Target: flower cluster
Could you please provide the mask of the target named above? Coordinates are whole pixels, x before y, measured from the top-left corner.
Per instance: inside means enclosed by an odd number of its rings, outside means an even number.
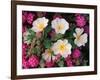
[[[57,67],[61,67],[82,66],[87,65],[89,64],[89,60],[87,57],[89,54],[88,45],[89,47],[89,27],[88,14],[73,14],[75,13],[66,14],[68,13],[64,14],[50,13],[36,12],[23,11],[22,14],[22,25],[23,23],[22,32],[22,67],[25,68],[36,68]],[[87,60],[87,64],[86,62]]]

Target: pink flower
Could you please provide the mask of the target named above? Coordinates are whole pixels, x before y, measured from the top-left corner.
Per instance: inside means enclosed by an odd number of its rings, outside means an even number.
[[[53,67],[54,66],[54,62],[52,60],[51,62],[47,62],[46,61],[45,66],[49,68],[49,67]]]
[[[26,50],[28,47],[28,45],[24,43],[22,43],[22,54],[25,55],[26,55]]]
[[[29,66],[34,68],[37,67],[39,64],[39,58],[35,55],[31,55],[33,56],[29,57],[28,64],[31,65]]]
[[[72,59],[70,55],[64,60],[66,61],[66,65],[69,67],[73,66]]]
[[[29,68],[28,62],[27,61],[25,57],[26,56],[23,56],[22,61],[22,67],[25,69]]]
[[[30,25],[31,23],[32,25],[33,19],[35,15],[31,13],[29,13],[27,17],[27,21]]]
[[[84,32],[88,34],[89,34],[89,26],[85,26],[84,28]]]
[[[76,19],[75,22],[76,20],[76,24],[78,27],[82,27],[85,26],[86,22],[86,21],[85,17],[79,14],[76,15]]]
[[[63,17],[59,14],[55,14],[53,17],[53,19],[60,18],[61,18]]]
[[[26,23],[32,24],[33,20],[35,16],[33,13],[23,12],[22,13],[22,21],[23,23],[28,22]]]
[[[27,12],[22,12],[22,22],[25,23],[27,19]]]
[[[60,60],[61,56],[60,54],[59,54],[55,56],[54,62],[56,62]]]
[[[22,29],[22,33],[26,32],[26,26],[23,26]]]
[[[77,49],[74,49],[72,56],[75,60],[76,59],[79,58],[81,54],[80,50],[76,48]]]
[[[42,33],[40,32],[36,32],[36,36],[37,38],[41,38],[42,37]]]
[[[49,32],[50,37],[53,38],[54,38],[56,34],[55,30],[53,30]]]

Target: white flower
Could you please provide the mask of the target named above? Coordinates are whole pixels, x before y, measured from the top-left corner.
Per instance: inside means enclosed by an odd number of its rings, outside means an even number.
[[[66,20],[62,18],[60,19],[61,18],[57,18],[53,20],[51,24],[52,24],[52,28],[55,29],[55,32],[58,33],[64,34],[66,30],[70,29],[69,28],[69,25],[67,21]]]
[[[42,54],[43,59],[48,62],[52,62],[50,61],[55,59],[55,56],[53,56],[52,51],[51,49],[47,49],[46,48],[45,53]]]
[[[23,35],[24,43],[29,44],[30,44],[31,41],[27,39],[28,35],[29,35],[31,34],[27,31],[23,33]]]
[[[47,19],[44,17],[36,19],[33,23],[33,27],[31,28],[35,31],[33,32],[40,32],[44,30],[44,29],[48,24],[48,19]]]
[[[75,31],[76,33],[73,34],[75,38],[74,42],[78,47],[83,46],[85,46],[85,43],[87,43],[87,38],[88,36],[85,32],[83,35],[84,29],[82,28],[76,28]]]
[[[59,40],[55,43],[53,44],[52,49],[53,50],[55,55],[61,54],[60,55],[65,58],[70,54],[71,54],[71,49],[72,47],[70,43],[69,44],[67,39],[64,40]]]

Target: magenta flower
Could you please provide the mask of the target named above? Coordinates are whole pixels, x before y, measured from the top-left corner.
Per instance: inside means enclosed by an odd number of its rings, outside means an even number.
[[[61,56],[60,54],[59,54],[55,56],[54,62],[56,62],[60,60]]]
[[[22,29],[22,33],[26,32],[26,26],[23,26]]]
[[[75,22],[76,20],[76,24],[78,27],[82,27],[85,26],[86,22],[86,21],[85,17],[79,14],[77,16],[76,14],[76,18]]]
[[[22,15],[22,21],[23,23],[28,22],[26,23],[32,24],[33,20],[35,16],[33,13],[31,13],[23,12]]]
[[[28,62],[29,66],[34,68],[38,66],[39,64],[39,59],[36,55],[32,55],[31,58],[30,56]]]
[[[27,19],[27,14],[28,16],[27,12],[22,12],[22,22],[25,23]]]
[[[73,65],[71,56],[70,55],[64,60],[66,61],[66,65],[69,67],[72,67]]]
[[[36,36],[38,39],[42,37],[42,33],[40,32],[36,32]]]
[[[81,55],[81,54],[80,50],[76,48],[76,50],[75,48],[72,54],[72,57],[75,59],[79,58]]]
[[[29,68],[28,62],[27,61],[24,55],[22,58],[22,67],[25,69]]]
[[[23,43],[22,46],[22,54],[25,55],[26,55],[26,50],[28,46],[28,45]]]
[[[63,17],[59,14],[55,14],[53,17],[53,19],[60,18],[61,18]]]
[[[84,26],[84,32],[88,34],[89,34],[89,26]]]
[[[54,38],[56,34],[55,30],[53,30],[49,32],[50,37],[53,38]]]
[[[30,25],[31,23],[32,25],[33,19],[35,15],[31,13],[29,13],[27,17],[27,21]]]
[[[54,66],[54,62],[52,61],[50,62],[46,62],[45,65],[47,67],[53,67]]]

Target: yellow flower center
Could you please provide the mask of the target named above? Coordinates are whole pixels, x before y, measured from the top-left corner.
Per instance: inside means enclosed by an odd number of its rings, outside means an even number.
[[[47,52],[50,57],[52,53],[52,52],[49,48],[47,51]]]
[[[44,23],[40,23],[37,25],[38,29],[42,31],[43,30],[45,26],[44,27]]]
[[[57,27],[57,31],[59,31],[63,29],[64,27],[64,25],[62,24],[58,24]]]
[[[65,44],[64,43],[60,45],[59,44],[59,49],[62,54],[67,48]]]
[[[76,35],[76,39],[79,40],[81,35]]]

